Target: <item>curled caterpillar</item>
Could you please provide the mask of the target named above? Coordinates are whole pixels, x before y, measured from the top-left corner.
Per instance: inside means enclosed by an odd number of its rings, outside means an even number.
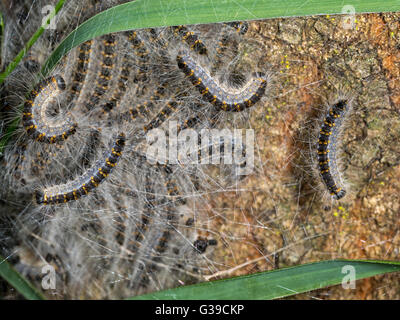
[[[91,191],[95,189],[112,171],[122,154],[125,143],[125,134],[120,133],[112,145],[111,150],[105,153],[103,159],[100,160],[83,175],[73,181],[63,185],[51,187],[41,191],[37,191],[35,195],[36,203],[45,205],[52,204],[58,204],[65,203],[70,201],[77,200],[83,196],[87,195]]]
[[[340,100],[330,108],[328,114],[325,118],[319,133],[318,146],[318,161],[319,169],[322,179],[328,190],[335,200],[339,200],[345,196],[346,192],[343,188],[339,186],[334,177],[336,175],[337,167],[336,161],[337,161],[336,147],[340,126],[343,121],[343,116],[348,106],[346,100]]]
[[[38,85],[35,89],[31,91],[24,105],[23,118],[22,116],[23,125],[31,137],[41,142],[52,143],[59,142],[66,139],[69,136],[75,133],[77,124],[67,117],[63,120],[55,121],[47,116],[47,108],[49,104],[61,91],[65,90],[66,86],[64,80],[61,76],[57,75],[48,78],[38,84]]]
[[[239,112],[255,104],[264,95],[267,83],[266,78],[264,74],[253,74],[254,78],[243,88],[239,90],[228,90],[221,87],[210,75],[207,71],[200,66],[187,54],[177,55],[177,60],[178,66],[185,74],[202,95],[205,100],[210,102],[225,111],[232,111]]]

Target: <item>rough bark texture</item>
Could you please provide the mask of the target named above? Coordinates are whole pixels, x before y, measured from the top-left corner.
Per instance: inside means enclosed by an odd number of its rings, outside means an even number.
[[[344,29],[342,16],[326,16],[291,19],[277,19],[252,23],[249,35],[264,45],[261,60],[272,65],[276,82],[271,100],[263,107],[257,106],[251,115],[251,123],[256,135],[256,152],[259,156],[258,172],[244,181],[240,192],[225,193],[211,200],[214,210],[224,214],[213,219],[229,245],[214,255],[227,257],[222,261],[230,272],[222,272],[223,276],[240,275],[320,260],[338,258],[399,260],[400,182],[400,90],[399,82],[400,64],[399,14],[367,14],[356,16],[354,28]],[[342,201],[337,202],[324,195],[326,189],[317,186],[319,177],[310,161],[309,142],[317,139],[315,132],[311,133],[315,119],[325,112],[327,104],[341,95],[346,95],[353,99],[353,110],[343,135],[343,152],[341,160],[348,193]],[[355,290],[344,290],[339,286],[297,296],[294,298],[351,299],[400,299],[400,283],[398,273],[359,281]]]

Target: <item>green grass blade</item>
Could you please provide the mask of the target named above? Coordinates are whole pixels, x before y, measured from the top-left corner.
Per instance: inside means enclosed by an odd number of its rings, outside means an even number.
[[[238,20],[252,20],[279,17],[299,16],[342,13],[343,7],[343,0],[311,0],[307,1],[301,0],[257,0],[200,0],[196,1],[178,0],[138,0],[114,7],[102,12],[86,21],[68,36],[56,49],[46,62],[42,70],[45,76],[69,50],[87,40],[109,33],[133,29],[166,26],[186,24],[192,24],[222,22]],[[396,11],[400,10],[400,2],[396,0],[355,0],[350,3],[358,13],[365,12],[375,12]]]
[[[4,259],[0,255],[0,276],[5,280],[27,299],[32,300],[41,300],[45,299],[43,295],[36,290],[27,280],[23,277]]]
[[[220,300],[273,299],[280,298],[321,288],[333,285],[341,284],[343,279],[348,272],[342,274],[342,268],[346,266],[350,266],[354,267],[356,280],[387,273],[400,271],[400,262],[378,261],[346,260],[332,260],[313,263],[277,270],[223,280],[212,281],[158,292],[131,298],[136,300],[155,299],[194,300],[201,299]]]

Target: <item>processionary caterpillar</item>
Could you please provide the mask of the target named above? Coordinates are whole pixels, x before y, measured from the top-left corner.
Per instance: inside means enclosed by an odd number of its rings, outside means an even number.
[[[46,205],[51,204],[59,204],[64,203],[78,199],[86,195],[100,185],[111,172],[120,158],[125,144],[125,134],[119,133],[117,138],[113,143],[110,150],[105,153],[103,159],[98,161],[85,173],[71,182],[61,185],[54,186],[47,188],[42,191],[37,191],[35,195],[37,204],[42,204]]]
[[[39,83],[35,89],[31,91],[24,105],[23,117],[22,118],[24,127],[32,138],[41,142],[52,143],[59,142],[66,139],[69,136],[75,133],[77,124],[68,117],[66,117],[62,120],[53,120],[46,114],[48,105],[61,91],[65,90],[66,86],[64,80],[61,76],[57,75],[48,78]]]
[[[318,161],[319,169],[322,179],[328,190],[335,200],[339,200],[345,196],[346,192],[342,187],[338,186],[338,184],[337,153],[336,147],[338,140],[338,136],[340,131],[340,127],[343,122],[343,117],[348,107],[346,100],[340,100],[330,108],[328,113],[324,120],[324,121],[320,130],[318,142]]]
[[[231,90],[223,88],[212,78],[208,72],[199,65],[187,54],[177,56],[178,67],[182,70],[192,83],[196,87],[206,100],[225,111],[234,111],[239,112],[254,105],[264,95],[267,83],[266,78],[264,74],[254,74],[252,79],[242,88],[238,90],[232,89]]]

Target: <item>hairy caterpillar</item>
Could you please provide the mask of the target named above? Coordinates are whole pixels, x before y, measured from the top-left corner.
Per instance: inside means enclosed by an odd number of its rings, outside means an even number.
[[[128,56],[124,54],[123,60],[123,64],[120,69],[118,80],[117,88],[114,90],[112,95],[108,100],[102,107],[104,113],[108,113],[118,105],[119,105],[123,95],[125,94],[127,88],[126,88],[131,72],[132,66]]]
[[[53,186],[42,191],[37,191],[35,197],[37,204],[44,204],[44,205],[65,203],[69,201],[77,200],[81,197],[86,195],[99,186],[113,169],[121,156],[125,143],[125,134],[120,133],[111,147],[111,150],[104,154],[104,159],[97,161],[95,165],[84,174],[73,181],[59,186]]]
[[[348,102],[345,100],[340,100],[330,108],[327,115],[324,120],[320,130],[318,142],[318,162],[320,174],[328,190],[335,200],[339,200],[345,196],[346,192],[339,184],[338,179],[334,177],[337,176],[337,150],[338,136],[343,117],[348,108]]]
[[[23,119],[23,124],[29,135],[33,138],[41,142],[52,143],[58,142],[64,140],[69,136],[75,133],[77,124],[67,117],[64,121],[55,121],[49,118],[46,111],[50,102],[52,102],[61,91],[65,90],[65,84],[64,80],[61,76],[57,75],[45,80],[38,84],[36,88],[32,90],[24,104]]]
[[[239,112],[254,105],[264,95],[267,83],[266,77],[262,74],[253,74],[253,77],[245,87],[238,90],[228,90],[223,88],[211,77],[207,71],[200,66],[187,54],[177,55],[177,62],[179,67],[186,75],[193,84],[199,91],[203,95],[204,99],[225,111],[232,111]]]
[[[94,91],[92,95],[89,99],[89,103],[85,105],[88,110],[92,110],[99,101],[102,95],[107,91],[109,87],[109,83],[112,78],[111,69],[113,69],[115,65],[114,58],[116,57],[115,46],[115,37],[111,34],[105,36],[102,40],[103,46],[103,50],[101,53],[103,60],[101,63],[101,68],[99,72],[98,77],[96,81],[96,86]]]
[[[199,37],[193,33],[195,32],[187,30],[187,27],[181,25],[179,26],[172,27],[175,32],[175,35],[179,36],[183,39],[181,40],[185,42],[191,47],[189,48],[193,50],[199,54],[204,55],[206,55],[208,51],[206,47],[200,39],[197,38]]]
[[[79,46],[78,62],[76,68],[76,69],[72,77],[73,78],[72,83],[71,90],[70,88],[71,94],[69,100],[72,100],[75,96],[79,96],[87,72],[88,66],[90,59],[90,54],[91,48],[93,41],[90,40]]]

